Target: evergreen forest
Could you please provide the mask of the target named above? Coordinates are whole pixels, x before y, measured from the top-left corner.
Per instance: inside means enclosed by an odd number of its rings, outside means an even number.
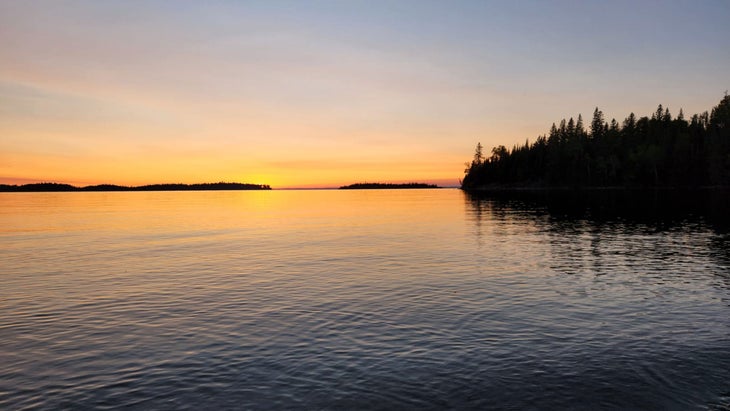
[[[440,188],[436,185],[424,183],[419,183],[413,182],[411,183],[357,183],[349,185],[339,187],[339,189],[408,189],[431,188]]]
[[[692,188],[697,187],[730,187],[730,96],[726,94],[716,107],[687,119],[681,109],[675,117],[661,105],[650,116],[638,117],[632,112],[620,123],[614,119],[607,122],[601,110],[596,108],[588,126],[584,125],[583,118],[563,120],[557,125],[553,124],[548,134],[539,136],[533,143],[528,142],[508,149],[504,146],[493,147],[490,153],[484,153],[482,145],[477,144],[473,159],[467,166],[461,185],[464,190],[515,188],[656,187]]]
[[[270,186],[263,184],[233,183],[220,182],[216,183],[186,184],[157,184],[138,186],[124,186],[109,184],[104,184],[81,187],[59,183],[48,182],[44,183],[36,183],[21,185],[10,185],[0,184],[0,192],[58,192],[81,191],[203,191],[226,190],[271,190]]]

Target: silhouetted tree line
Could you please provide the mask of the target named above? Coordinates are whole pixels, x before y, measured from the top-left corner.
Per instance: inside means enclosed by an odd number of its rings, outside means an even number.
[[[270,190],[270,185],[239,183],[230,183],[220,182],[218,183],[186,184],[158,184],[138,186],[132,187],[106,184],[78,187],[67,184],[53,183],[37,183],[21,185],[8,185],[0,184],[0,192],[57,192],[80,191],[183,191],[228,190]]]
[[[423,183],[417,183],[414,182],[410,183],[357,183],[349,185],[339,187],[339,189],[404,189],[427,188],[440,188],[436,185],[429,184]]]
[[[602,112],[596,107],[587,129],[580,114],[577,119],[562,120],[558,125],[553,124],[548,134],[539,136],[534,143],[527,142],[523,145],[516,145],[510,150],[503,146],[494,147],[488,157],[484,154],[482,145],[478,144],[472,161],[467,166],[462,184],[463,189],[511,187],[673,187],[730,186],[730,97],[726,93],[720,103],[709,112],[694,115],[687,121],[682,110],[675,117],[660,104],[653,115],[637,118],[633,112],[620,124],[614,119],[607,123]]]

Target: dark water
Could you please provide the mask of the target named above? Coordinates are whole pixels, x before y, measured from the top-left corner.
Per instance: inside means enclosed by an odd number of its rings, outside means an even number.
[[[730,409],[730,238],[727,196],[718,193],[656,194],[545,195],[503,198],[469,196],[457,190],[327,191],[0,194],[0,409],[445,409],[638,409],[647,410]]]

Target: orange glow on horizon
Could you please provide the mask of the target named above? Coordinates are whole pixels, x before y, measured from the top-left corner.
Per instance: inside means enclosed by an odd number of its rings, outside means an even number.
[[[308,5],[299,10],[265,2],[192,3],[187,5],[107,2],[84,6],[53,2],[38,4],[0,1],[3,46],[0,50],[0,183],[59,182],[77,185],[109,184],[130,185],[229,181],[264,184],[277,188],[335,187],[360,182],[417,182],[457,185],[478,141],[488,152],[498,144],[511,148],[548,132],[552,123],[582,114],[586,126],[597,104],[608,119],[651,113],[659,103],[691,115],[709,109],[727,87],[726,8],[719,4],[699,8],[675,4],[675,19],[656,19],[655,7],[639,7],[629,20],[620,9],[597,4],[567,11],[547,5],[534,5],[543,12],[526,14],[522,7],[507,3],[497,6],[478,2],[453,5],[435,3],[418,7]],[[596,15],[609,15],[605,33],[590,33],[574,22]],[[531,30],[547,17],[557,22],[544,30]],[[615,37],[615,28],[624,24],[627,35]],[[700,71],[694,61],[704,62]]]
[[[363,162],[347,166],[341,162],[313,161],[309,165],[292,160],[289,166],[284,164],[252,163],[245,167],[234,159],[197,157],[163,159],[159,161],[139,156],[131,160],[105,157],[77,159],[73,157],[47,156],[6,156],[0,153],[0,184],[24,184],[38,182],[51,182],[64,183],[80,186],[103,184],[113,184],[129,186],[162,183],[176,183],[233,182],[267,184],[273,188],[334,188],[344,185],[362,182],[401,183],[410,182],[420,182],[448,186],[457,185],[462,166],[452,167],[458,160],[445,164],[425,162],[402,163],[398,169],[389,162]],[[19,169],[28,171],[15,174]]]

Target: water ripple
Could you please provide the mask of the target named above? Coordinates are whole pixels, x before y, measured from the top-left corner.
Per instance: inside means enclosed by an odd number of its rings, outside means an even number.
[[[571,211],[568,216],[538,202],[470,199],[454,189],[401,193],[315,192],[219,193],[207,199],[200,193],[115,193],[102,199],[93,193],[59,193],[59,201],[22,208],[11,195],[0,195],[0,204],[13,211],[0,214],[2,282],[0,296],[0,408],[5,409],[475,409],[722,409],[730,404],[730,258],[726,233],[702,217],[638,218]]]

